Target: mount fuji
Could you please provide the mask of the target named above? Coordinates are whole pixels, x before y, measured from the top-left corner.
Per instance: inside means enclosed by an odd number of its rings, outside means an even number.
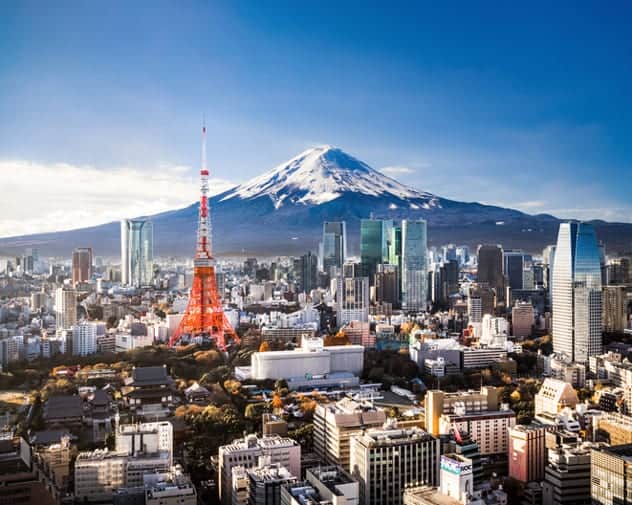
[[[403,185],[338,148],[327,146],[319,146],[306,151],[260,176],[211,198],[214,247],[216,253],[226,255],[253,255],[296,254],[316,249],[322,230],[323,221],[347,221],[348,245],[351,254],[358,254],[359,219],[371,217],[389,219],[427,219],[429,242],[434,245],[449,243],[467,244],[473,247],[480,243],[502,243],[504,247],[521,248],[533,252],[540,251],[547,244],[555,243],[560,220],[550,215],[529,215],[519,211],[472,202],[460,202],[447,199]],[[17,253],[28,247],[38,247],[42,255],[69,255],[73,247],[92,246],[98,256],[117,255],[119,250],[119,224],[114,222],[93,227],[61,232],[0,239],[0,253]],[[195,232],[198,207],[197,202],[185,208],[150,216],[154,224],[155,255],[190,255],[194,253]],[[594,222],[598,238],[606,243],[608,251],[623,251],[632,249],[632,224]]]

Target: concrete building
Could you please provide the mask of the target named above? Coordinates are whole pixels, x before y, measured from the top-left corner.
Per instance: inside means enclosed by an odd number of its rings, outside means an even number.
[[[92,248],[78,248],[73,251],[72,258],[72,278],[73,286],[87,282],[92,279],[93,257],[93,253]]]
[[[177,475],[169,480],[162,480],[145,486],[145,505],[197,505],[197,494],[195,486],[191,483],[189,479],[181,475]]]
[[[627,329],[629,324],[629,319],[628,308],[632,302],[632,286],[619,286],[603,286],[603,328],[605,332],[616,332],[620,333]]]
[[[512,308],[512,335],[517,338],[526,338],[531,336],[535,319],[533,306],[531,303],[518,301]]]
[[[72,326],[72,354],[76,356],[87,356],[97,352],[97,324],[84,321],[80,323]]]
[[[386,415],[384,410],[354,401],[347,397],[335,403],[319,404],[316,408],[314,414],[314,450],[324,462],[340,466],[348,472],[350,461],[350,438],[360,434],[366,429],[380,427],[386,422]]]
[[[441,435],[441,416],[445,414],[450,415],[458,412],[466,414],[498,411],[500,408],[500,401],[502,392],[502,388],[489,387],[484,387],[479,391],[462,391],[454,393],[448,393],[441,390],[431,390],[426,393],[425,402],[425,426],[427,431],[434,436]]]
[[[418,427],[411,429],[371,429],[351,438],[351,458],[350,462],[352,475],[359,483],[360,505],[401,505],[404,491],[408,486],[425,484],[436,486],[439,482],[440,441]]]
[[[545,433],[549,430],[555,429],[554,427],[541,425],[519,425],[509,429],[508,453],[509,469],[509,476],[525,483],[532,481],[541,481],[544,477],[544,471],[546,460]]]
[[[259,466],[247,470],[248,482],[248,505],[278,505],[280,501],[281,488],[286,485],[295,483],[298,481],[297,477],[289,472],[286,468],[279,464],[263,464],[260,462]]]
[[[259,380],[270,379],[287,379],[297,377],[310,377],[339,372],[350,372],[355,375],[359,375],[363,368],[364,348],[360,345],[328,346],[324,347],[322,338],[303,339],[301,347],[296,350],[256,352],[251,355],[251,371],[253,379]]]
[[[370,300],[369,291],[369,277],[338,277],[336,291],[336,314],[338,327],[354,321],[368,322]]]
[[[629,492],[632,488],[632,444],[593,449],[591,453],[591,497],[593,505],[632,505],[632,497]]]
[[[69,329],[70,328],[77,323],[77,292],[70,289],[60,287],[55,292],[55,313],[57,330]]]
[[[79,453],[75,462],[74,473],[74,492],[76,498],[90,502],[94,501],[111,500],[113,493],[118,489],[126,486],[126,470],[128,457],[126,453],[120,452],[111,452],[106,449]]]
[[[590,482],[591,462],[591,452],[593,444],[577,444],[559,446],[548,451],[548,463],[545,469],[545,475],[543,485],[543,505],[591,505],[591,486]]]
[[[115,435],[115,450],[118,452],[123,452],[130,456],[134,456],[140,453],[150,453],[167,452],[169,455],[169,464],[170,468],[172,464],[173,442],[173,427],[170,421],[162,421],[158,422],[149,422],[133,424],[119,425]]]
[[[477,442],[481,455],[506,454],[508,449],[508,430],[516,425],[516,413],[508,408],[502,410],[466,413],[458,407],[455,414],[443,414],[440,419],[440,434],[449,434],[455,428],[464,433],[468,433],[471,438]]]
[[[577,393],[571,384],[556,379],[546,378],[535,397],[535,416],[542,414],[557,415],[562,409],[568,407],[572,409],[579,403]]]
[[[319,466],[306,470],[306,480],[290,485],[284,486],[281,491],[281,505],[316,505],[320,504],[343,505],[359,505],[359,484],[345,471],[341,468],[336,466]]]
[[[231,444],[220,447],[218,455],[219,465],[219,495],[223,505],[231,505],[233,485],[232,469],[237,466],[242,466],[247,469],[254,467],[258,464],[259,458],[263,456],[268,457],[269,463],[277,463],[286,468],[293,475],[300,476],[301,466],[301,447],[294,439],[279,437],[269,437],[259,438],[255,435],[249,435],[244,438],[236,440]]]
[[[441,494],[447,497],[456,499],[459,503],[466,504],[470,501],[474,491],[473,480],[472,461],[458,454],[453,453],[442,455],[440,461],[440,488]]]

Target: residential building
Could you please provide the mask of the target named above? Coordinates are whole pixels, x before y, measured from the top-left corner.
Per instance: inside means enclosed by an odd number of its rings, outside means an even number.
[[[55,293],[55,308],[56,326],[58,330],[68,329],[77,323],[77,292],[71,289],[59,287]]]
[[[97,352],[97,324],[90,322],[83,321],[79,324],[72,325],[72,354],[76,356],[87,356]]]
[[[73,251],[72,258],[72,281],[74,286],[87,282],[92,279],[93,257],[93,253],[92,248],[78,248]]]
[[[356,320],[363,322],[368,322],[370,300],[369,293],[369,277],[338,277],[336,291],[336,312],[338,327]]]

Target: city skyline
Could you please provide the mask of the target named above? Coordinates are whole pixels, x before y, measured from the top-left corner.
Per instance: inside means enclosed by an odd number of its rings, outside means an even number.
[[[307,9],[282,3],[264,9],[254,4],[248,8],[219,3],[179,9],[161,3],[151,10],[114,4],[100,9],[71,2],[44,7],[27,2],[2,8],[2,58],[0,115],[12,119],[0,125],[0,167],[7,193],[1,236],[80,227],[182,207],[196,200],[190,188],[198,165],[197,130],[205,114],[209,130],[209,160],[217,191],[245,181],[312,145],[327,143],[341,146],[406,184],[448,198],[502,205],[532,213],[548,212],[560,217],[631,222],[629,167],[626,118],[630,39],[625,29],[626,5],[596,12],[588,5],[572,9],[547,6],[545,22],[543,5],[529,10],[504,5],[482,9],[440,9],[423,5],[405,6],[400,13],[377,7],[359,9],[352,3],[335,10],[328,3]],[[71,185],[82,205],[77,210],[59,196]],[[22,202],[27,191],[33,202],[48,201],[25,208]],[[56,228],[39,217],[48,208]],[[167,34],[157,29],[172,20]]]

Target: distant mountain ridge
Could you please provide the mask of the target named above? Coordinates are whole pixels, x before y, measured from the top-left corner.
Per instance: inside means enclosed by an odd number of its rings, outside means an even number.
[[[555,243],[560,220],[550,215],[529,215],[519,211],[472,202],[460,202],[447,199],[403,185],[336,147],[320,146],[308,150],[265,173],[211,198],[214,249],[217,254],[273,255],[302,253],[316,248],[322,232],[322,221],[346,220],[350,253],[358,253],[359,219],[371,217],[394,219],[427,219],[429,226],[429,240],[431,244],[459,243],[474,246],[480,243],[501,243],[506,247],[522,248],[536,253],[548,244]],[[69,255],[73,247],[92,246],[96,255],[111,256],[119,253],[119,224],[114,222],[98,226],[68,231],[0,239],[0,254],[20,253],[25,247],[38,247],[42,255]],[[153,215],[156,255],[193,255],[198,203],[186,207]],[[606,243],[608,251],[632,251],[632,224],[594,221],[599,239]]]

